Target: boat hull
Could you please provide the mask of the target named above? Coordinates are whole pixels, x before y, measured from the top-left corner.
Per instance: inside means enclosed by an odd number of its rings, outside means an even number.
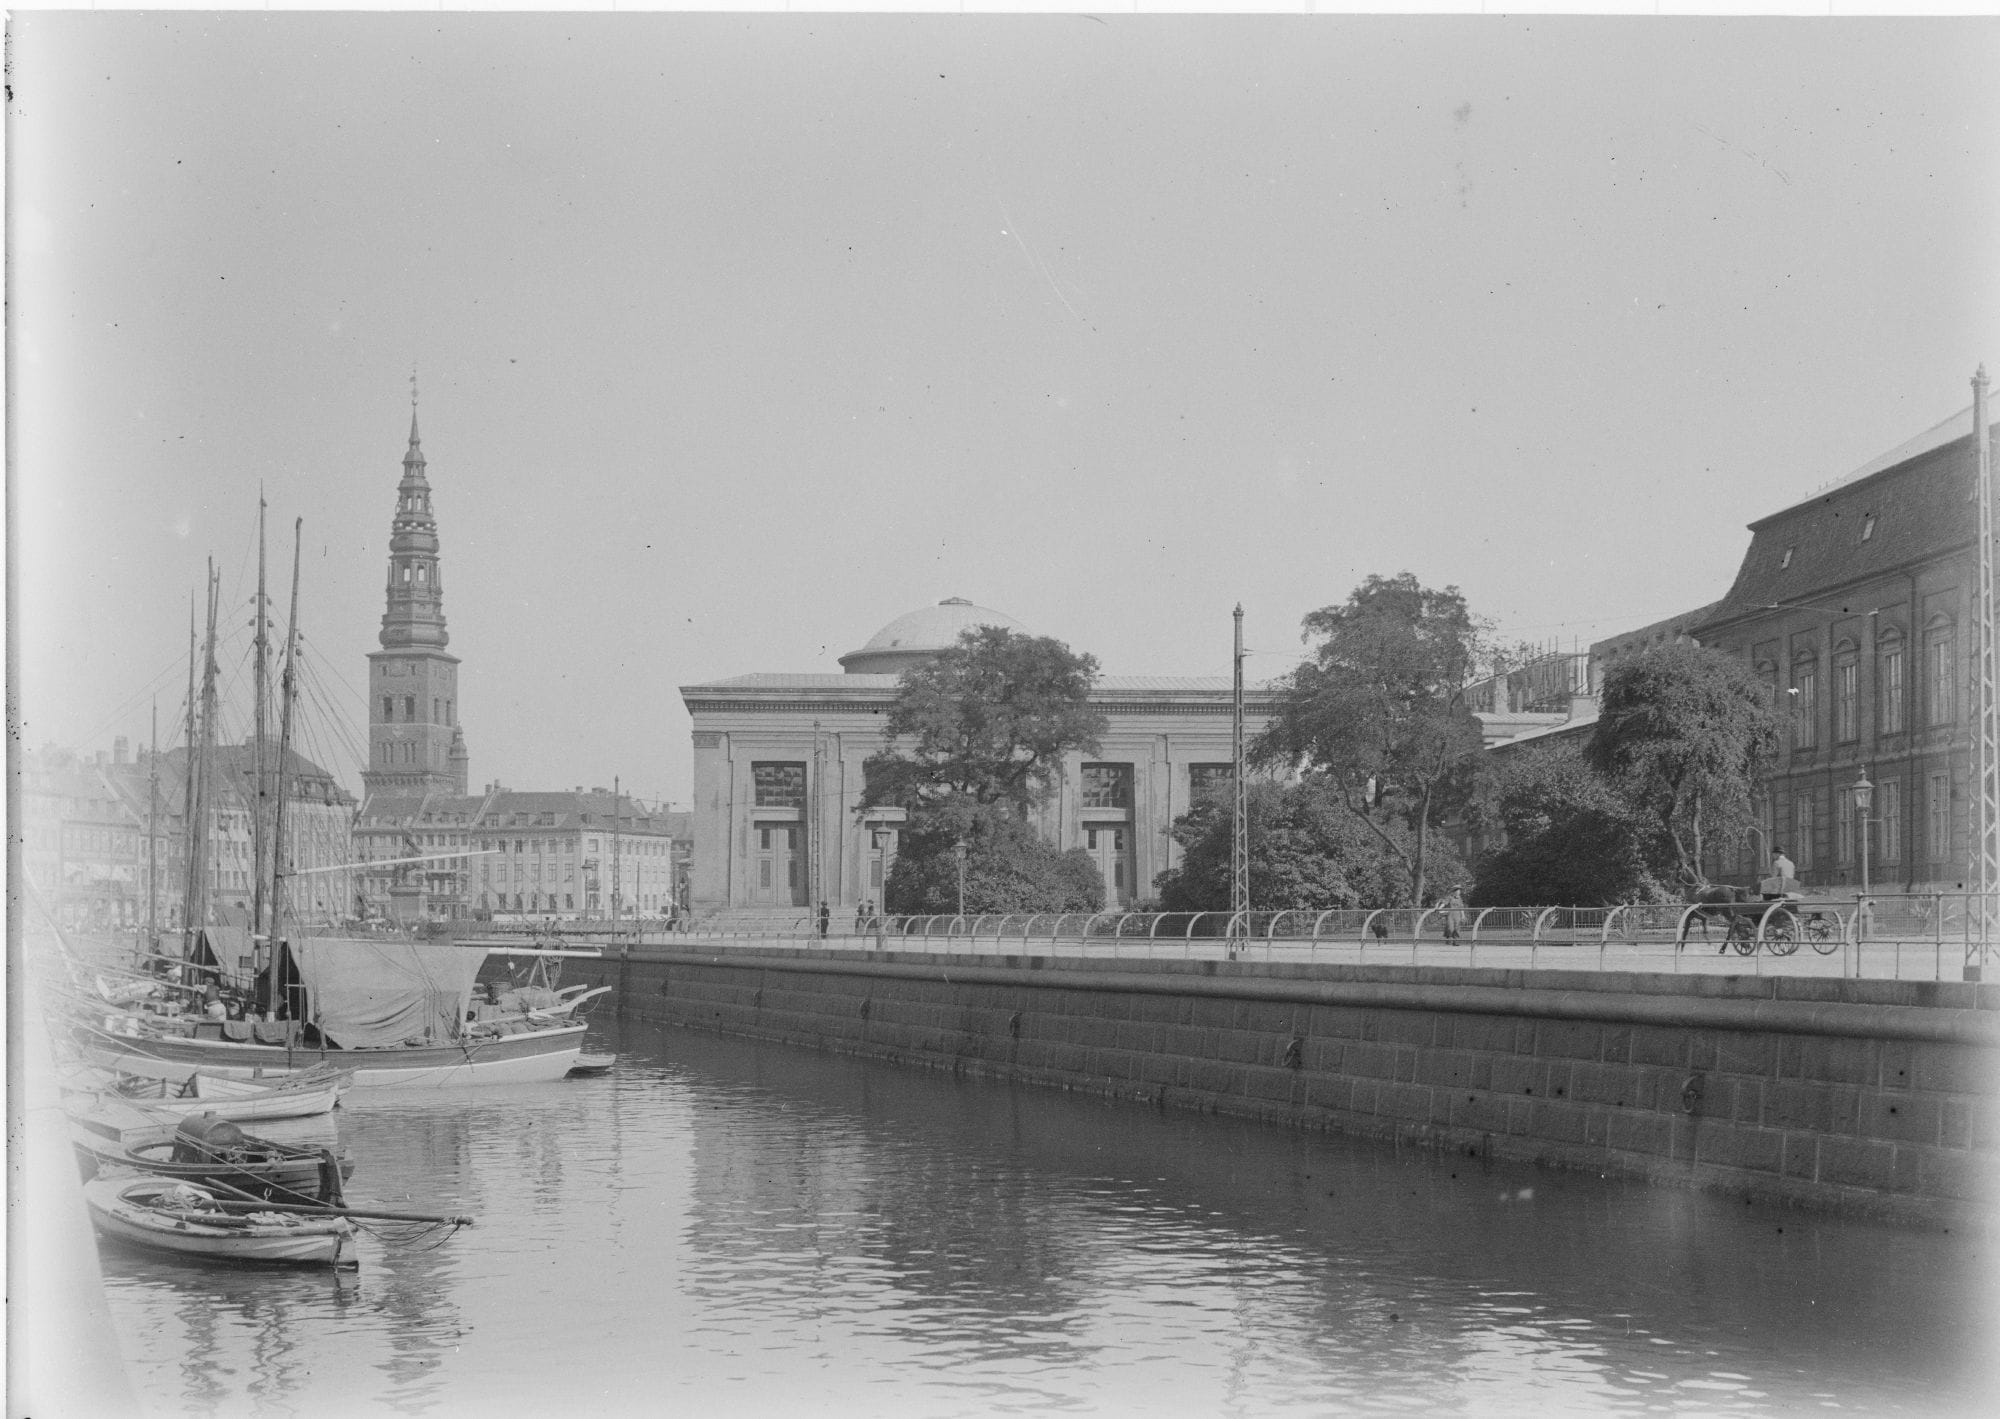
[[[135,1094],[116,1089],[99,1089],[98,1098],[128,1105],[153,1116],[176,1117],[209,1112],[232,1122],[263,1122],[310,1117],[329,1113],[352,1082],[350,1071],[333,1076],[322,1083],[287,1087],[287,1081],[299,1076],[283,1076],[278,1080],[247,1080],[196,1073],[190,1076],[198,1091],[192,1096],[167,1095],[168,1081],[158,1076],[154,1092]]]
[[[279,1225],[214,1226],[168,1214],[142,1204],[140,1198],[158,1195],[159,1184],[152,1181],[136,1184],[128,1179],[108,1179],[85,1184],[84,1197],[93,1222],[101,1234],[131,1246],[212,1263],[336,1266],[356,1264],[353,1225],[344,1218],[303,1218]]]
[[[80,1042],[95,1064],[123,1072],[180,1081],[195,1072],[241,1079],[278,1075],[328,1062],[353,1071],[353,1088],[366,1090],[553,1081],[564,1077],[580,1055],[587,1027],[580,1023],[457,1045],[313,1051],[244,1042],[116,1034],[88,1024],[80,1026]]]

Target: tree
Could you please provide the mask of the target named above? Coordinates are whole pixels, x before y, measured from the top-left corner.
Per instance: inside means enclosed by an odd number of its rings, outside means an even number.
[[[1409,884],[1404,857],[1385,849],[1378,836],[1345,807],[1333,785],[1318,779],[1285,785],[1259,781],[1246,787],[1251,901],[1263,909],[1325,910],[1334,908],[1407,904]],[[1233,802],[1219,794],[1208,797],[1176,822],[1172,834],[1183,850],[1181,865],[1156,877],[1162,908],[1171,911],[1227,911],[1231,900]],[[1386,825],[1391,837],[1407,838],[1407,829],[1397,822]]]
[[[898,805],[909,813],[884,892],[884,906],[897,914],[957,912],[962,848],[967,912],[1095,910],[1103,902],[1103,876],[1083,850],[1061,851],[1040,840],[1028,820],[1030,810],[1047,796],[1070,752],[1096,753],[1106,720],[1088,701],[1098,663],[1051,638],[1026,636],[1001,628],[977,626],[929,662],[907,671],[884,727],[885,749],[867,760],[861,808]]]
[[[1738,659],[1684,642],[1656,647],[1609,666],[1601,692],[1599,716],[1587,753],[1590,764],[1616,782],[1627,799],[1653,821],[1670,852],[1670,870],[1682,886],[1703,886],[1703,854],[1738,844],[1753,821],[1756,788],[1777,751],[1779,722],[1763,684]]]
[[[1004,804],[981,804],[963,795],[932,804],[913,814],[901,836],[899,850],[884,887],[884,907],[901,915],[955,913],[959,910],[960,846],[964,847],[964,910],[969,914],[1034,911],[1091,912],[1104,905],[1104,882],[1096,863],[1081,849],[1062,851],[1044,842],[1030,825]]]
[[[863,807],[888,804],[910,808],[961,795],[980,803],[1008,803],[1023,812],[1046,795],[1059,773],[1064,754],[1075,750],[1096,753],[1106,719],[1088,703],[1098,666],[1094,656],[1074,653],[1054,638],[1028,636],[997,627],[975,627],[962,633],[958,643],[924,664],[907,671],[885,725],[886,748],[867,762]]]
[[[1479,659],[1479,632],[1458,589],[1426,589],[1407,571],[1390,579],[1372,575],[1342,605],[1325,607],[1304,617],[1303,640],[1319,640],[1311,658],[1282,681],[1270,721],[1253,748],[1258,761],[1298,764],[1330,786],[1340,803],[1404,867],[1410,900],[1421,902],[1437,874],[1435,828],[1444,813],[1468,801],[1478,773],[1482,736],[1462,693]]]
[[[1615,784],[1593,769],[1577,744],[1559,743],[1510,751],[1494,770],[1491,813],[1506,836],[1504,844],[1480,860],[1470,901],[1475,905],[1595,905],[1658,899],[1665,894],[1655,873],[1657,827],[1625,799]]]

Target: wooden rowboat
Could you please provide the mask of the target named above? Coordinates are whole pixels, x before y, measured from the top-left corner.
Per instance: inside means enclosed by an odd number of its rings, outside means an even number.
[[[310,1117],[330,1112],[353,1082],[354,1070],[324,1064],[287,1075],[246,1080],[194,1072],[178,1086],[158,1077],[106,1074],[96,1091],[101,1095],[169,1119],[207,1112],[236,1123]]]
[[[218,1185],[268,1201],[340,1203],[344,1179],[352,1174],[352,1161],[327,1148],[300,1147],[246,1134],[225,1120],[206,1114],[183,1119],[178,1126],[153,1124],[137,1128],[122,1126],[124,1118],[101,1111],[72,1117],[72,1140],[80,1159],[92,1171],[114,1166],[195,1185]]]
[[[357,1266],[353,1225],[346,1217],[224,1209],[209,1190],[166,1178],[102,1178],[84,1185],[84,1198],[94,1224],[102,1234],[135,1246],[209,1262],[333,1266]]]

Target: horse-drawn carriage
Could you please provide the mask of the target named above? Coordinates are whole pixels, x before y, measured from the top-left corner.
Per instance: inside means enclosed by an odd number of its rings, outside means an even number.
[[[1720,925],[1722,933],[1718,954],[1733,949],[1743,956],[1753,955],[1761,944],[1774,955],[1785,956],[1795,953],[1803,941],[1821,955],[1831,954],[1841,946],[1842,938],[1837,915],[1804,901],[1792,879],[1766,879],[1755,894],[1749,888],[1713,885],[1696,894],[1684,919],[1676,948],[1687,945],[1693,930],[1699,926],[1704,941],[1713,939],[1712,930]]]

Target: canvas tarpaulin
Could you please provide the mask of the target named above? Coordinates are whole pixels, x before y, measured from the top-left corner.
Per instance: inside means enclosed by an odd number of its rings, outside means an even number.
[[[458,1038],[473,983],[486,954],[482,950],[443,945],[342,938],[317,938],[290,942],[287,948],[310,996],[310,1017],[329,1041],[341,1048],[383,1047],[412,1042],[442,1044]]]

